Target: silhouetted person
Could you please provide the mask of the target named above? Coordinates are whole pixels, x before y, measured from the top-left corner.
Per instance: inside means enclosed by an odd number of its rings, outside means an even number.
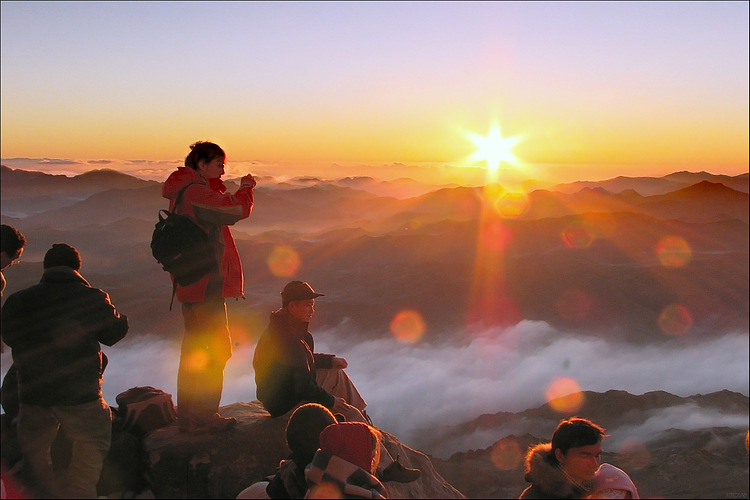
[[[1,245],[0,258],[0,297],[3,296],[6,285],[6,281],[3,272],[6,268],[18,262],[23,253],[27,241],[24,235],[16,228],[3,224],[0,228]],[[0,397],[2,406],[5,411],[5,415],[4,419],[10,422],[18,415],[18,408],[17,371],[14,365],[11,365],[3,379],[1,396]],[[0,352],[4,352],[4,343],[0,342],[0,346]],[[0,334],[0,341],[3,339]]]
[[[344,370],[347,366],[346,360],[330,354],[314,353],[314,338],[309,331],[309,323],[315,313],[315,298],[325,295],[315,292],[307,282],[293,281],[286,285],[281,293],[282,307],[270,314],[268,327],[256,346],[253,363],[258,398],[271,416],[278,417],[288,413],[298,405],[309,402],[318,403],[335,412],[341,413],[350,421],[369,421],[364,413],[366,403]]]
[[[525,479],[532,484],[523,491],[519,498],[528,499],[571,498],[585,498],[593,492],[594,480],[600,467],[600,461],[602,450],[602,441],[606,436],[605,429],[587,419],[575,417],[560,421],[553,434],[551,442],[534,445],[528,449],[525,460]],[[606,467],[602,474],[609,475],[614,471]]]
[[[253,361],[258,399],[274,418],[284,416],[301,404],[312,402],[320,404],[334,412],[343,415],[348,422],[371,423],[364,410],[366,404],[349,377],[344,370],[348,365],[345,359],[329,354],[314,353],[314,340],[308,329],[315,310],[315,299],[324,295],[317,292],[306,282],[292,281],[286,285],[281,293],[283,307],[271,313],[268,327],[257,344]],[[384,481],[410,482],[419,478],[421,471],[404,466],[383,447],[382,460],[383,465],[381,477]]]
[[[375,428],[365,423],[357,422],[344,422],[326,427],[320,434],[320,449],[315,453],[311,465],[306,471],[306,477],[308,484],[308,491],[305,498],[359,498],[374,499],[387,498],[387,488],[374,476],[379,465],[382,443],[382,434]]]
[[[27,242],[25,236],[17,229],[9,225],[1,224],[0,229],[0,297],[2,297],[6,286],[6,281],[3,272],[6,268],[18,262],[22,254]],[[0,341],[0,352],[4,352],[4,346]]]
[[[217,413],[223,389],[224,368],[232,353],[225,298],[243,296],[244,278],[239,254],[229,226],[249,216],[254,204],[253,189],[256,183],[252,175],[248,174],[241,178],[239,190],[233,195],[227,192],[221,177],[224,173],[225,152],[216,144],[209,142],[197,142],[192,145],[184,165],[172,173],[164,183],[162,193],[170,202],[169,210],[192,218],[204,229],[215,246],[216,264],[212,272],[190,285],[176,287],[176,297],[181,303],[185,329],[177,378],[177,409],[179,430],[191,432],[207,432],[224,430],[236,423],[235,419],[222,417]],[[176,207],[177,196],[182,190],[182,195]]]
[[[92,287],[80,274],[81,258],[77,250],[66,244],[55,244],[45,255],[43,263],[44,270],[40,283],[10,295],[5,302],[2,317],[2,328],[7,344],[11,347],[14,364],[17,368],[20,405],[17,428],[18,439],[25,462],[30,468],[42,495],[66,498],[96,498],[96,486],[111,439],[111,412],[102,395],[102,377],[106,362],[99,343],[110,346],[122,339],[129,329],[126,316],[119,314],[104,291]],[[60,429],[73,443],[72,457],[64,478],[57,478],[51,464],[50,448],[58,433]]]
[[[13,421],[16,417],[19,409],[17,375],[16,365],[11,364],[2,381],[2,388],[0,392],[0,403],[5,413],[2,417],[2,438],[3,448],[10,446],[8,442],[15,433]],[[27,243],[26,239],[22,232],[14,227],[3,224],[0,228],[0,298],[5,294],[6,282],[3,271],[8,267],[18,262]],[[12,467],[15,462],[20,459],[20,455],[14,453],[15,457],[8,464],[4,463],[0,468],[1,480],[0,485],[3,489],[3,493],[18,497],[13,479],[6,487],[7,472],[6,467]],[[5,346],[0,332],[0,352],[5,352]]]

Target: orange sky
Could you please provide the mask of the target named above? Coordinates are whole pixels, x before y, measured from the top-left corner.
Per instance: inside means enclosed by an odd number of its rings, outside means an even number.
[[[326,2],[52,3],[2,2],[1,156],[4,165],[70,174],[104,166],[159,179],[184,158],[192,141],[214,140],[227,150],[229,171],[284,175],[408,177],[442,182],[477,183],[487,178],[486,161],[470,157],[477,149],[466,133],[485,135],[497,124],[505,137],[519,138],[512,150],[519,162],[500,171],[500,178],[531,178],[552,183],[626,176],[663,175],[679,170],[698,170],[735,175],[748,171],[748,4],[744,2],[548,3],[460,2]],[[204,26],[218,27],[206,35]]]

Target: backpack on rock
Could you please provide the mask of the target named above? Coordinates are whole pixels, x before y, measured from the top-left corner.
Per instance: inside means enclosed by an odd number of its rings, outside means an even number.
[[[115,422],[119,425],[120,429],[142,437],[152,431],[166,426],[176,420],[177,416],[175,407],[172,399],[172,395],[162,390],[149,386],[134,387],[117,395],[116,400],[117,406]]]

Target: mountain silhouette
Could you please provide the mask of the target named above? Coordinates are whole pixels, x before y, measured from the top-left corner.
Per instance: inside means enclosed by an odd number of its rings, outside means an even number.
[[[525,318],[543,321],[560,328],[645,342],[666,338],[658,320],[669,307],[684,307],[690,313],[687,335],[710,336],[746,326],[748,314],[748,195],[721,184],[725,176],[716,176],[665,194],[644,197],[631,190],[615,194],[595,185],[571,194],[540,189],[529,193],[527,210],[506,218],[479,187],[443,187],[406,199],[359,189],[385,186],[371,179],[350,179],[344,183],[313,179],[258,186],[253,214],[233,227],[245,270],[247,296],[258,308],[239,310],[241,320],[263,317],[276,306],[277,294],[288,278],[273,275],[267,259],[280,246],[295,251],[300,260],[299,274],[331,292],[315,320],[324,329],[349,320],[357,337],[389,335],[389,322],[404,308],[420,311],[428,329],[423,342],[460,341],[467,328],[504,327]],[[81,249],[88,271],[129,299],[122,304],[135,322],[134,335],[179,336],[178,324],[158,313],[160,303],[168,303],[170,282],[151,256],[149,244],[158,211],[168,206],[157,183],[103,170],[69,178],[2,168],[3,221],[21,228],[34,244],[29,246],[10,286],[34,283],[40,271],[35,265],[52,243],[67,241]],[[666,237],[686,242],[689,258],[680,269],[661,266],[657,250]],[[484,291],[476,288],[479,275],[484,275]],[[56,207],[36,213],[46,203]],[[6,206],[15,214],[26,216],[8,217]],[[87,193],[83,200],[69,198]]]

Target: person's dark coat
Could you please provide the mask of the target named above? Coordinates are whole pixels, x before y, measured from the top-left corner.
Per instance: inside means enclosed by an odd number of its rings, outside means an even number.
[[[266,489],[268,496],[272,499],[303,499],[307,491],[307,486],[305,474],[305,467],[298,464],[292,460],[288,459],[281,462],[277,472],[273,477],[269,478],[269,484]]]
[[[19,403],[46,407],[60,405],[67,406],[84,404],[102,397],[101,383],[106,360],[99,343],[110,346],[122,339],[128,331],[127,317],[118,313],[105,292],[92,287],[78,272],[68,266],[46,268],[40,283],[10,295],[3,306],[2,317],[2,329],[5,342],[12,348],[13,362],[18,371]]]
[[[255,350],[253,362],[258,399],[269,413],[274,417],[283,415],[300,403],[316,402],[330,409],[334,406],[335,397],[317,384],[316,377],[316,368],[331,368],[334,355],[327,354],[314,354],[314,340],[308,329],[309,324],[300,322],[292,317],[284,307],[271,313],[268,327],[260,339]]]
[[[553,460],[551,443],[543,443],[532,447],[527,453],[525,461],[525,479],[532,484],[524,490],[518,498],[523,499],[573,499],[584,498],[589,491],[578,487],[567,480],[564,474]]]

